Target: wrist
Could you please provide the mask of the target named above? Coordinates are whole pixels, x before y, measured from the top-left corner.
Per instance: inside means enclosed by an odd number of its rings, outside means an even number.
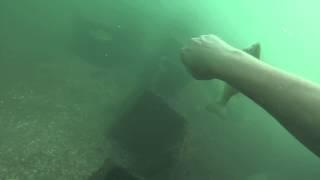
[[[211,71],[214,77],[221,80],[226,81],[231,77],[232,78],[235,76],[240,75],[238,74],[242,71],[241,68],[245,60],[248,59],[248,55],[246,53],[239,49],[232,49],[225,53],[224,55],[217,59],[212,60],[212,64]]]

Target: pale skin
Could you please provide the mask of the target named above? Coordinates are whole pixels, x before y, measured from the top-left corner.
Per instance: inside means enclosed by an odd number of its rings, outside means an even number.
[[[181,60],[193,77],[199,80],[221,79],[234,87],[247,96],[263,108],[282,124],[287,130],[310,150],[320,158],[320,85],[304,79],[267,64],[261,61],[239,49],[233,47],[214,35],[205,35],[198,38],[193,38],[189,44],[181,50]]]

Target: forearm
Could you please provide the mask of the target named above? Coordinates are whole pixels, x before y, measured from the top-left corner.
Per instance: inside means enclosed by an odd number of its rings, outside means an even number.
[[[300,141],[316,154],[320,157],[320,86],[308,81],[280,70],[260,61],[256,61],[253,57],[241,52],[232,62],[232,65],[225,66],[222,70],[219,78],[227,82],[234,87],[253,100],[273,116]]]

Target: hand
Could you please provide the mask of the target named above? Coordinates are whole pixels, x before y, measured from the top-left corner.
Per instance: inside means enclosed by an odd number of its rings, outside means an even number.
[[[235,52],[241,52],[241,51],[231,46],[216,36],[214,35],[204,35],[197,38],[192,38],[191,41],[187,47],[183,48],[181,52],[181,59],[183,63],[189,71],[193,76],[195,78],[201,80],[207,80],[217,78],[223,69],[229,64],[227,61],[234,56]]]

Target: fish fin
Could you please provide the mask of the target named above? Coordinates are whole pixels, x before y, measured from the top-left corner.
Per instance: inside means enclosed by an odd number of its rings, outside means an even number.
[[[258,59],[260,58],[261,54],[261,44],[257,42],[257,43],[252,44],[250,47],[244,49],[242,50],[249,54],[253,56]]]
[[[227,116],[226,106],[230,100],[233,96],[239,93],[239,91],[227,83],[225,83],[224,88],[222,95],[220,99],[217,103],[214,103],[207,105],[206,109],[208,112],[213,113],[222,119],[228,119]],[[261,50],[261,44],[258,42],[253,44],[249,47],[242,50],[258,59],[260,58]]]

